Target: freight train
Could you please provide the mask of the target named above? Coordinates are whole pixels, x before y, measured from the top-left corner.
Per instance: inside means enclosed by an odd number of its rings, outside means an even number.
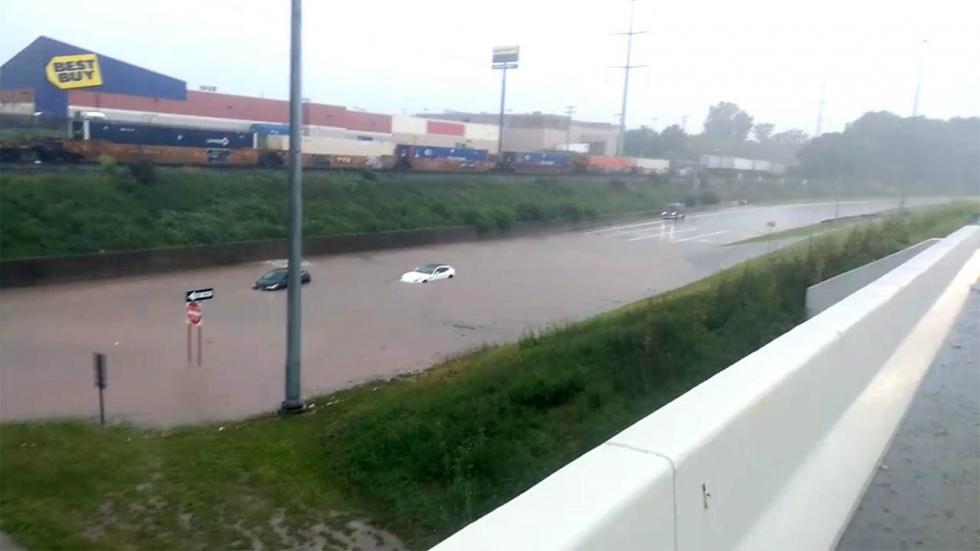
[[[99,162],[107,158],[119,163],[151,162],[163,166],[247,167],[273,168],[285,166],[288,162],[289,126],[276,124],[253,124],[249,131],[154,125],[86,118],[69,121],[68,139],[48,139],[32,144],[4,144],[2,154],[3,162],[15,162],[33,159],[48,163],[79,162]],[[604,174],[643,175],[668,173],[670,166],[667,160],[625,158],[560,151],[538,152],[505,152],[497,156],[484,149],[428,145],[402,144],[377,140],[355,139],[325,135],[320,128],[304,127],[304,134],[301,148],[303,168],[317,169],[382,170],[432,172],[497,172],[527,174]]]
[[[671,162],[666,160],[582,154],[568,151],[510,152],[495,155],[484,149],[430,145],[402,144],[372,139],[352,139],[329,134],[329,128],[304,127],[301,149],[302,166],[309,169],[412,171],[423,172],[449,172],[539,174],[634,175],[665,174],[693,168],[708,171],[737,171],[776,175],[785,174],[785,166],[767,161],[705,155],[697,162]],[[150,162],[164,166],[182,166],[279,168],[288,164],[289,126],[281,124],[255,123],[246,131],[157,125],[108,120],[96,117],[70,120],[68,139],[48,137],[33,144],[1,144],[0,161],[15,162],[33,159],[46,163],[97,162],[107,159],[120,163]]]

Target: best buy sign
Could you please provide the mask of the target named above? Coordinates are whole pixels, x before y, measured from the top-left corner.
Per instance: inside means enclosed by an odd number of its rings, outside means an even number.
[[[97,55],[93,53],[85,54],[58,56],[51,58],[46,67],[46,77],[56,87],[62,90],[98,86],[103,84]]]

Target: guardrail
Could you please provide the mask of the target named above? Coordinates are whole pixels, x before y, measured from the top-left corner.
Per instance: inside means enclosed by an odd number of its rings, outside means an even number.
[[[980,226],[967,226],[733,365],[576,460],[516,498],[437,545],[437,551],[508,549],[548,550],[629,549],[829,549],[835,545],[915,391],[980,270]]]

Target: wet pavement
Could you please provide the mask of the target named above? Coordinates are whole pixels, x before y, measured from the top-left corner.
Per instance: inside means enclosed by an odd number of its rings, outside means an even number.
[[[839,543],[838,550],[957,550],[980,549],[980,281],[978,281],[946,342],[927,372],[892,443],[862,499]]]
[[[589,316],[692,282],[772,248],[766,241],[727,247],[723,245],[768,232],[767,222],[774,222],[776,231],[815,223],[835,215],[833,202],[738,208],[694,214],[683,221],[640,220],[591,230],[532,237],[431,246],[370,253],[307,258],[312,283],[303,287],[303,396],[321,394],[371,379],[420,369],[483,344],[515,340],[528,331]],[[164,425],[234,418],[276,409],[283,396],[286,292],[255,292],[250,285],[271,266],[266,262],[153,276],[0,291],[0,419],[97,416],[98,398],[93,383],[92,354],[100,351],[108,356],[107,416],[132,422]],[[202,366],[187,358],[184,291],[213,286],[216,298],[202,303],[204,312]],[[398,282],[401,273],[427,261],[453,264],[459,275],[452,280],[413,285]],[[841,217],[895,208],[894,200],[842,202]]]

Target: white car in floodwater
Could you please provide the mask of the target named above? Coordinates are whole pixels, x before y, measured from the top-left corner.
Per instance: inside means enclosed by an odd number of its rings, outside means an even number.
[[[456,272],[452,266],[444,264],[432,263],[417,267],[401,276],[401,281],[408,283],[428,283],[426,282],[446,279],[450,279],[454,277]]]

